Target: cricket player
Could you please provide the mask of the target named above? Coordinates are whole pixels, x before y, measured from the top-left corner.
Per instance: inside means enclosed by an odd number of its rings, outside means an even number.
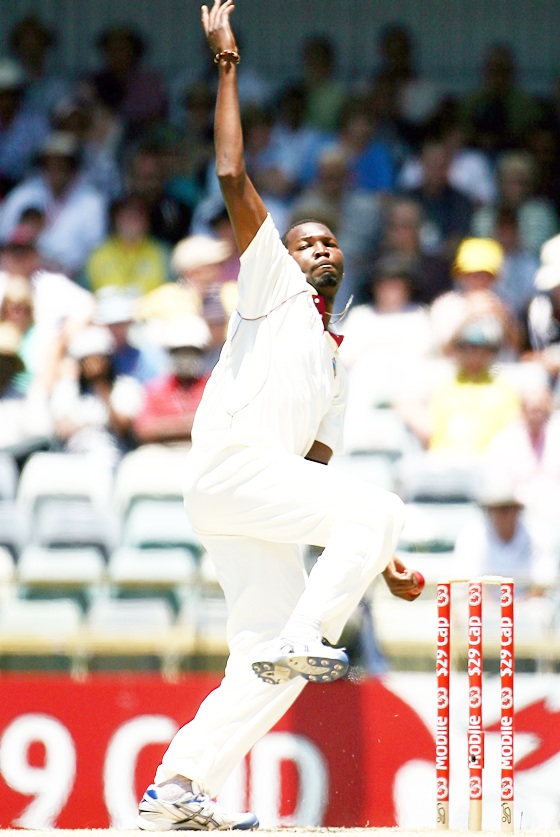
[[[309,681],[330,682],[346,674],[349,662],[344,650],[322,642],[337,643],[346,622],[376,575],[382,572],[392,592],[408,599],[418,593],[417,576],[392,557],[403,523],[403,502],[395,495],[325,467],[340,442],[347,382],[337,355],[339,338],[328,332],[335,296],[343,275],[343,255],[334,234],[321,223],[305,220],[288,231],[283,242],[245,170],[236,74],[239,57],[231,24],[232,0],[216,0],[211,8],[202,6],[202,24],[219,73],[215,120],[216,170],[241,255],[237,308],[231,319],[224,348],[207,385],[194,421],[191,449],[186,458],[185,503],[189,519],[213,559],[228,607],[227,636],[230,654],[222,683],[202,703],[194,719],[177,732],[140,804],[138,827],[150,831],[252,829],[259,825],[254,814],[227,811],[213,799],[230,773],[254,744],[282,717]],[[302,548],[307,543],[325,548],[308,576],[304,572]]]

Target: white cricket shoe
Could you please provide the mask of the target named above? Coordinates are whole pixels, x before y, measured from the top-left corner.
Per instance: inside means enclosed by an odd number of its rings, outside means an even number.
[[[187,792],[176,801],[172,802],[159,798],[157,785],[149,785],[140,803],[137,824],[140,829],[152,831],[185,830],[198,830],[202,831],[219,830],[248,830],[258,828],[259,822],[253,813],[228,812],[204,793]]]
[[[323,644],[320,639],[300,641],[284,638],[278,638],[267,645],[252,664],[253,672],[266,683],[279,684],[287,681],[299,675],[312,682],[328,683],[343,677],[348,670],[349,664],[348,657],[343,649],[335,648]]]

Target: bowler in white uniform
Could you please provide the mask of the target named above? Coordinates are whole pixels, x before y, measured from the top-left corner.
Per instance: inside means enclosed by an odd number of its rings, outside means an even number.
[[[192,430],[192,448],[186,458],[185,504],[189,519],[214,562],[228,607],[227,637],[230,653],[222,683],[202,703],[194,719],[177,732],[140,804],[139,826],[145,830],[209,829],[249,829],[259,826],[254,814],[229,812],[213,800],[230,773],[250,749],[287,711],[309,680],[329,682],[345,675],[349,663],[343,650],[323,643],[337,643],[345,624],[375,576],[382,572],[393,594],[410,599],[416,590],[416,576],[392,556],[403,525],[403,503],[397,496],[325,466],[341,439],[347,377],[338,360],[338,339],[328,329],[336,293],[343,276],[343,255],[334,234],[321,223],[306,220],[287,231],[284,244],[245,170],[236,76],[238,53],[230,22],[232,0],[216,0],[210,10],[203,6],[203,26],[218,68],[219,80],[215,117],[216,170],[241,255],[237,309],[230,320],[226,343],[205,390]],[[304,570],[302,544],[325,548],[307,578]]]

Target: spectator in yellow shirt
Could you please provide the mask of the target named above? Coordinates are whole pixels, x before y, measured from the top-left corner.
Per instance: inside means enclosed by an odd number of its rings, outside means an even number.
[[[129,195],[114,202],[111,209],[111,222],[112,232],[108,239],[93,251],[86,265],[86,282],[90,289],[95,292],[106,286],[116,286],[143,296],[169,280],[169,254],[165,245],[149,233],[150,220],[148,207],[140,196]]]
[[[409,405],[401,414],[409,426],[426,448],[458,457],[470,457],[482,454],[494,436],[514,419],[520,412],[520,396],[509,382],[495,374],[492,368],[504,339],[502,328],[498,320],[491,318],[468,321],[457,333],[452,344],[452,354],[454,367],[451,379],[440,384],[431,394],[423,407]]]

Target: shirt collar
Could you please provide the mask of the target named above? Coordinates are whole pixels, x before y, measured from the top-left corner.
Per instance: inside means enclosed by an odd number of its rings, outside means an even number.
[[[343,336],[335,333],[328,329],[324,325],[325,301],[323,297],[313,292],[313,300],[323,322],[323,326],[326,333],[334,340],[338,347],[340,346],[344,338]]]

